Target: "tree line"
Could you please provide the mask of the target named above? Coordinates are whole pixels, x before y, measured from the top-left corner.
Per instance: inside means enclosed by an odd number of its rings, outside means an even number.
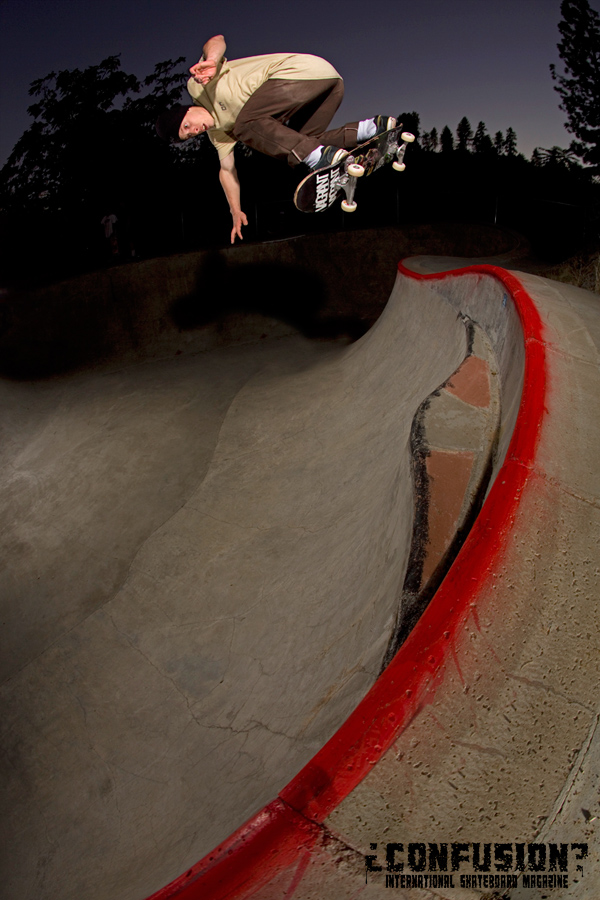
[[[481,120],[474,132],[467,117],[463,117],[457,125],[455,136],[447,124],[439,133],[435,127],[421,135],[420,143],[423,150],[430,152],[437,152],[448,153],[456,150],[463,153],[468,152],[513,156],[517,156],[517,135],[510,126],[505,133],[497,131],[492,139],[488,133],[486,124]]]

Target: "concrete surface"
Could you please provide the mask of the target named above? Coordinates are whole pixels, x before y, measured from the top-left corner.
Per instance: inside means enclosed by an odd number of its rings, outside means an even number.
[[[502,470],[520,403],[525,353],[517,318],[498,284],[470,275],[452,287],[399,281],[381,318],[357,343],[308,341],[291,325],[254,313],[227,317],[200,332],[161,324],[160,315],[88,345],[85,359],[72,352],[63,371],[47,344],[40,350],[45,378],[32,378],[39,337],[19,365],[17,339],[11,344],[11,375],[2,382],[3,612],[4,628],[1,743],[7,814],[2,821],[2,875],[9,898],[141,898],[179,875],[279,792],[343,722],[375,681],[395,626],[413,538],[411,431],[416,411],[457,372],[469,348],[467,319],[481,328],[496,370],[500,408],[495,438],[449,393],[448,416],[431,425],[439,443],[452,450],[452,422],[469,418],[481,460],[493,452],[493,476]],[[323,821],[320,845],[299,865],[277,872],[257,897],[380,896],[382,885],[364,882],[366,855],[373,840],[532,840],[539,834],[591,834],[595,814],[598,694],[598,467],[596,462],[599,323],[597,306],[589,294],[521,275],[545,322],[549,360],[548,415],[501,569],[454,646],[455,664],[442,673],[436,692],[361,784]],[[577,900],[592,897],[588,872],[578,887]],[[580,801],[587,812],[583,825],[575,812]],[[434,895],[412,890],[410,900]]]
[[[261,322],[273,340],[116,367],[114,363],[38,381],[3,382],[6,435],[3,472],[5,629],[2,736],[9,813],[3,819],[4,884],[10,897],[141,897],[181,873],[278,792],[333,733],[375,680],[394,625],[412,528],[409,439],[412,417],[424,398],[456,369],[466,353],[465,326],[442,300],[423,309],[418,293],[387,312],[361,342],[338,348],[279,333],[277,323]],[[398,354],[398,333],[407,343]]]
[[[583,877],[570,865],[570,888],[548,890],[519,887],[510,897],[590,900],[600,894],[600,850],[596,826],[600,808],[598,787],[600,650],[599,585],[600,537],[600,472],[596,448],[599,430],[597,397],[600,390],[600,305],[597,297],[579,289],[524,273],[515,273],[541,313],[548,356],[547,411],[534,466],[521,499],[513,537],[506,543],[504,560],[454,651],[455,663],[444,672],[441,687],[370,774],[324,823],[332,836],[364,857],[372,841],[464,840],[479,841],[588,841],[590,853],[583,866]],[[415,260],[409,264],[417,271],[441,271],[471,260]],[[435,897],[483,897],[485,892],[438,891]],[[423,898],[424,892],[408,891],[406,897]]]
[[[502,410],[492,483],[480,514],[463,547],[410,638],[337,734],[269,806],[155,900],[184,900],[259,897],[263,900],[376,897],[389,896],[384,872],[367,873],[367,861],[374,851],[385,856],[386,843],[472,842],[514,844],[548,841],[569,845],[568,888],[532,889],[521,882],[512,890],[441,885],[397,886],[395,895],[409,900],[496,900],[512,896],[569,900],[599,896],[600,862],[596,823],[600,811],[597,792],[599,628],[598,613],[600,540],[596,465],[591,461],[598,428],[598,300],[595,296],[523,274],[506,275],[507,293],[496,279],[475,271],[427,283],[431,297],[440,296],[485,330],[497,358]],[[461,261],[418,260],[410,263],[432,272],[459,265]],[[587,842],[589,854],[579,865],[570,842]],[[522,324],[518,326],[509,310],[517,293]]]

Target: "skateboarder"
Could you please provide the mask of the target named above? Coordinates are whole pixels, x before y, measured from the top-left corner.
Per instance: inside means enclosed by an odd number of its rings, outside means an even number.
[[[325,59],[305,54],[273,54],[228,61],[224,58],[226,43],[221,34],[206,41],[200,61],[190,68],[191,77],[187,87],[194,102],[192,106],[179,105],[164,111],[157,120],[156,127],[159,136],[168,141],[182,141],[206,132],[217,150],[220,161],[219,179],[226,196],[233,220],[231,243],[238,237],[242,240],[242,226],[248,223],[240,203],[240,187],[232,151],[237,141],[293,166],[304,164],[313,169],[321,168],[337,161],[360,143],[392,126],[396,120],[386,116],[350,123],[333,130],[326,130],[343,97],[343,79]]]

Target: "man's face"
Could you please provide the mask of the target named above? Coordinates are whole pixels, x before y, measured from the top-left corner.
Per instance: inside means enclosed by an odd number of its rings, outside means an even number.
[[[188,110],[180,125],[179,132],[179,139],[184,140],[202,133],[214,125],[214,120],[211,114],[205,108],[198,106],[191,106]]]

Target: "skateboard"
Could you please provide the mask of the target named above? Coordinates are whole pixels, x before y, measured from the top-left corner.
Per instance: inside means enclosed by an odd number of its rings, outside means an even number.
[[[399,172],[405,170],[404,156],[407,145],[415,140],[414,134],[402,131],[400,122],[395,127],[371,138],[354,149],[338,163],[312,172],[299,183],[294,195],[294,204],[301,212],[321,212],[333,205],[341,191],[346,195],[340,205],[345,212],[354,212],[357,207],[354,196],[358,179],[371,174],[385,164],[392,162],[393,168]]]

